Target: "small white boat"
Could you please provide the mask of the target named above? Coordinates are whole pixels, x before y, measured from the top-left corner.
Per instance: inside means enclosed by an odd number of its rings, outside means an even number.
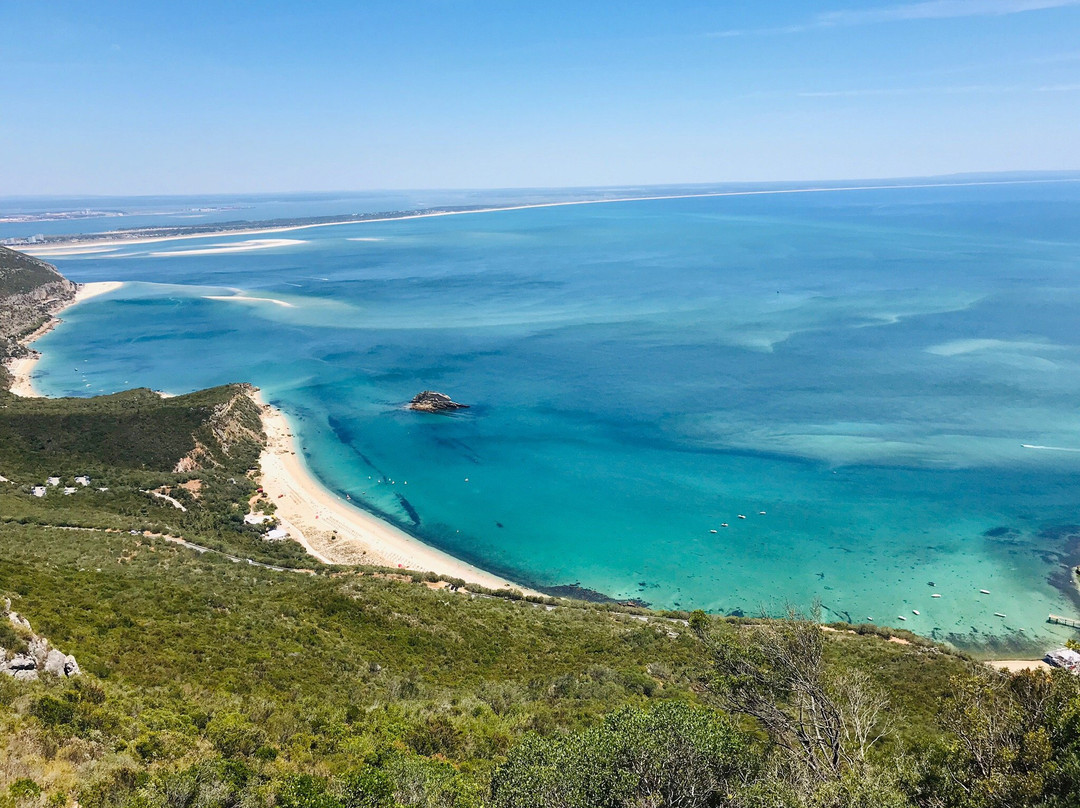
[[[729,524],[727,523],[721,523],[721,527],[725,528],[729,527]]]
[[[715,529],[710,529],[710,531],[708,531],[712,534],[716,534],[719,532]]]
[[[873,618],[868,616],[866,619],[871,622],[873,622]]]
[[[930,597],[935,598],[941,598],[941,595],[939,594],[934,594]]]
[[[745,519],[748,518],[744,515],[740,514],[738,514],[737,518],[741,519]]]
[[[759,515],[766,515],[766,511],[759,511]]]
[[[1005,614],[998,612],[994,612],[994,616],[1002,618],[1005,618],[1006,616]]]
[[[990,594],[990,591],[985,589],[981,589],[980,592],[980,593],[985,594]]]
[[[908,620],[907,619],[906,617],[902,616],[898,616],[899,620],[904,621]]]
[[[919,616],[920,614],[921,613],[917,610],[915,610],[913,609],[912,611],[914,615]]]

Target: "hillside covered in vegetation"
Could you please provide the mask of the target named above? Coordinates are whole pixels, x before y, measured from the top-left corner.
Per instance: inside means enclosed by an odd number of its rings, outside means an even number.
[[[925,806],[930,807],[1080,806],[1080,680],[1063,671],[1004,674],[914,635],[872,626],[822,625],[816,613],[783,620],[734,619],[494,592],[397,569],[324,567],[290,542],[269,542],[242,518],[253,507],[273,511],[258,490],[258,456],[265,437],[247,386],[230,385],[169,399],[144,389],[89,399],[25,399],[0,391],[0,596],[42,636],[78,661],[79,674],[24,681],[0,674],[0,806],[369,808],[399,806],[532,808]],[[25,654],[32,639],[22,622],[0,621],[0,655]]]

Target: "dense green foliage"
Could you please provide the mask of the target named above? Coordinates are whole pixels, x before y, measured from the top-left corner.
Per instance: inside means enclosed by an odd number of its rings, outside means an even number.
[[[0,299],[12,296],[25,294],[47,284],[59,281],[63,278],[52,265],[9,248],[0,246]]]
[[[525,733],[583,728],[619,706],[657,700],[694,701],[699,644],[686,627],[661,617],[645,620],[586,604],[552,608],[524,601],[465,595],[372,573],[320,575],[265,570],[126,534],[8,525],[0,534],[0,587],[56,646],[76,655],[86,674],[79,680],[31,684],[0,682],[6,752],[24,761],[19,774],[80,797],[81,805],[121,804],[197,772],[245,772],[242,792],[279,790],[293,774],[317,774],[332,791],[343,787],[340,779],[373,767],[392,779],[395,792],[482,794],[492,765]]]
[[[0,770],[0,787],[14,806],[78,799],[82,806],[317,805],[533,806],[1070,805],[1065,795],[1080,773],[1077,736],[1080,702],[1073,676],[1005,677],[925,642],[906,645],[873,635],[822,631],[815,623],[731,621],[697,615],[690,627],[675,619],[578,603],[558,606],[436,589],[402,576],[367,571],[273,572],[144,536],[8,524],[0,532],[0,589],[56,646],[76,655],[86,674],[70,681],[0,682],[0,754],[12,763]],[[725,700],[722,686],[733,664],[768,665],[769,632],[795,632],[796,647],[817,649],[804,671],[832,684],[853,676],[887,700],[884,736],[858,761],[816,779],[801,777],[780,738]],[[770,679],[770,699],[782,707],[794,702],[796,687]],[[961,792],[978,777],[985,782],[975,799]],[[988,795],[1007,786],[1012,803],[996,802]],[[724,669],[716,656],[740,648]],[[978,749],[1000,749],[986,761]],[[27,781],[43,791],[29,797]]]
[[[293,543],[268,543],[259,538],[264,529],[243,523],[249,500],[257,492],[254,476],[263,439],[258,409],[242,385],[229,385],[168,399],[144,389],[85,399],[26,399],[0,392],[0,473],[12,483],[0,485],[0,523],[53,525],[181,536],[195,543],[274,564],[307,565],[310,559]],[[32,495],[33,486],[43,486],[50,475],[61,481],[41,498]],[[90,486],[79,486],[74,479],[81,474],[90,477]],[[182,459],[193,457],[187,471],[176,471]],[[164,498],[149,492],[168,495],[184,509]],[[65,486],[77,489],[70,496],[63,493]]]
[[[0,398],[0,462],[15,475],[69,474],[116,469],[170,472],[198,445],[207,453],[200,463],[243,473],[256,464],[260,447],[257,437],[262,433],[256,406],[237,385],[228,385],[168,399],[146,389],[137,389],[111,395],[89,398],[27,399],[9,395]],[[227,445],[215,432],[212,419],[227,420],[239,437],[235,445]],[[235,411],[223,418],[215,413],[225,408]]]

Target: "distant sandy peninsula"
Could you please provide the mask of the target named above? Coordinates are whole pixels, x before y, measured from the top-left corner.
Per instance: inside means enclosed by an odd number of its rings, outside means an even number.
[[[601,204],[686,199],[846,192],[953,187],[1080,182],[1080,179],[1048,179],[983,180],[952,182],[892,183],[714,191],[691,193],[608,197],[529,203],[414,210],[303,219],[269,222],[243,222],[215,229],[211,226],[171,227],[148,229],[111,231],[93,234],[50,237],[41,243],[13,243],[8,246],[37,257],[58,257],[109,251],[133,244],[244,235],[270,234],[324,227],[506,211]],[[212,245],[213,251],[254,249],[249,245]]]

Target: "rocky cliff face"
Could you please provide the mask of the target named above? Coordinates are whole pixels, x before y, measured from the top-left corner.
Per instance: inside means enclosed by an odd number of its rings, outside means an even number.
[[[81,672],[75,657],[52,647],[47,639],[34,633],[28,620],[11,609],[11,601],[6,598],[0,619],[12,628],[4,632],[5,642],[14,647],[10,648],[0,647],[0,674],[5,674],[22,681],[33,681],[44,675],[63,677],[77,676]]]
[[[193,433],[195,447],[179,461],[174,471],[178,473],[185,473],[205,468],[223,467],[240,452],[249,451],[254,447],[262,447],[265,443],[258,406],[251,397],[254,389],[249,383],[230,385],[233,394],[228,400],[215,406],[202,428]]]
[[[20,342],[49,322],[54,314],[74,299],[78,285],[64,278],[52,265],[0,246],[0,360],[22,356],[28,351]]]

